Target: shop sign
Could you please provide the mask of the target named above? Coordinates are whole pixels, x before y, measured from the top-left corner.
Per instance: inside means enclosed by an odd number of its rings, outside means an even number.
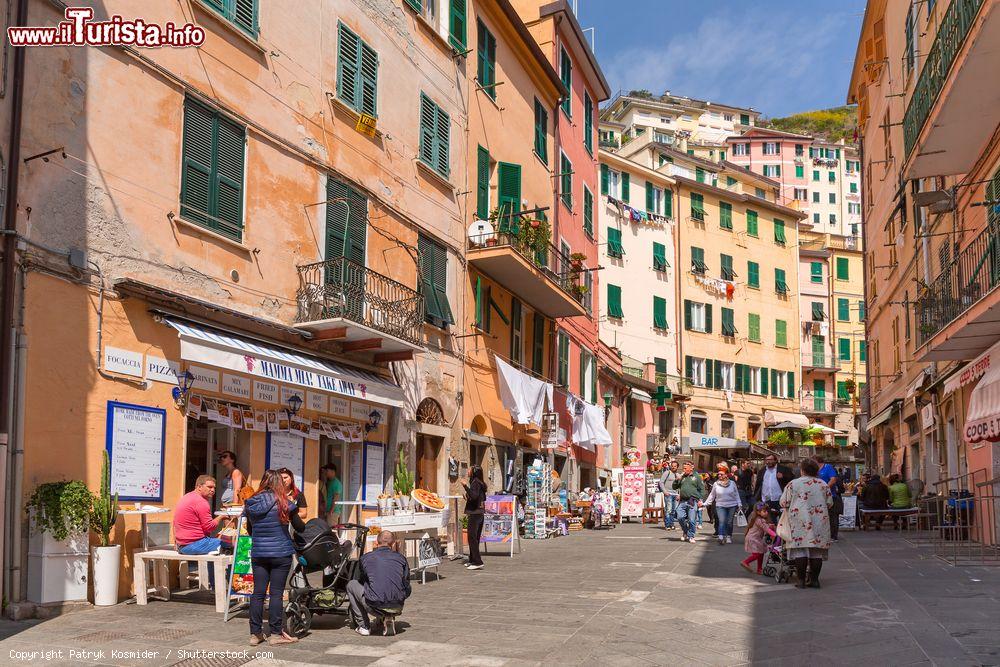
[[[434,567],[440,565],[442,560],[441,556],[442,552],[439,538],[435,537],[430,537],[426,532],[420,539],[417,552],[417,568]]]
[[[282,386],[280,389],[280,403],[283,405],[288,405],[288,400],[293,396],[298,396],[305,404],[305,398],[303,390],[289,387]]]
[[[929,403],[921,408],[921,421],[923,430],[933,427],[935,423],[935,412],[933,403]]]
[[[222,393],[250,400],[251,394],[251,381],[247,378],[227,373],[223,373],[222,378]]]
[[[219,371],[198,366],[191,365],[188,369],[194,377],[192,388],[196,390],[202,390],[214,392],[219,392],[220,384],[220,376]]]
[[[279,388],[277,384],[255,380],[253,383],[253,397],[255,401],[259,402],[275,404],[279,402]]]
[[[351,402],[348,400],[333,396],[329,396],[329,414],[342,417],[351,417]]]
[[[620,517],[641,517],[644,511],[645,499],[645,468],[641,465],[629,466],[624,468]]]
[[[177,376],[180,367],[178,363],[159,357],[147,355],[145,363],[145,375],[147,379],[172,384],[176,384],[177,380]]]
[[[510,543],[517,538],[515,532],[516,528],[517,498],[513,495],[488,495],[484,504],[484,523],[481,541],[488,543]]]
[[[387,410],[371,404],[356,402],[351,402],[351,413],[350,415],[353,419],[364,422],[369,422],[371,412],[376,411],[380,416],[380,424],[385,425],[387,421]]]
[[[104,353],[104,369],[110,372],[137,377],[143,377],[143,354],[111,346],[105,346]]]
[[[967,443],[974,444],[985,441],[994,442],[1000,442],[1000,414],[996,414],[991,417],[967,422],[965,428],[965,439]]]
[[[738,448],[740,446],[737,440],[732,438],[727,438],[696,433],[691,433],[689,437],[689,443],[691,448],[696,449],[719,449]]]
[[[312,411],[326,414],[329,410],[327,396],[324,394],[308,391],[306,394],[306,405],[308,409]]]

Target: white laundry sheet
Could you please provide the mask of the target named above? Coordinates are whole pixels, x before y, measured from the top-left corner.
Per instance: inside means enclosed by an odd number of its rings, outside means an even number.
[[[542,415],[546,410],[546,406],[552,406],[554,389],[553,385],[528,375],[507,363],[497,356],[495,358],[498,374],[498,388],[502,404],[511,414],[516,423],[525,425],[531,423],[541,426]]]
[[[602,408],[585,402],[570,394],[567,398],[567,407],[573,418],[572,442],[594,452],[596,445],[611,445],[612,441],[604,423],[604,412]]]

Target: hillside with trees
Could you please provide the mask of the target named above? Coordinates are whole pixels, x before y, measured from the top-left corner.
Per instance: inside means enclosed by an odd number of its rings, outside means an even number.
[[[849,143],[854,143],[857,126],[856,119],[856,108],[852,106],[842,106],[828,109],[803,112],[785,117],[768,119],[761,124],[767,127],[798,134],[809,135],[832,142],[839,141],[842,137]]]

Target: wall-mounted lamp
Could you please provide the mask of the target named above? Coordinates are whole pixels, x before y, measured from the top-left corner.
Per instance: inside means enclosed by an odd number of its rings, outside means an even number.
[[[293,394],[288,398],[287,403],[288,411],[291,416],[295,416],[301,408],[303,403],[303,399],[297,394]]]
[[[377,410],[372,410],[368,416],[369,421],[365,426],[366,433],[377,430],[382,420],[382,414]]]
[[[189,371],[185,371],[177,373],[177,386],[172,389],[172,396],[177,407],[185,407],[187,402],[189,393],[195,379],[194,375]]]

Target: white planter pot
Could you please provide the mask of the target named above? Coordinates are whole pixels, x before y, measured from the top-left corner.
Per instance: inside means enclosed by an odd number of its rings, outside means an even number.
[[[112,545],[105,547],[92,547],[92,555],[94,598],[95,606],[110,606],[118,603],[118,595],[121,552],[121,545]]]
[[[86,533],[72,535],[65,541],[57,541],[49,534],[32,531],[29,536],[27,587],[27,596],[29,601],[37,603],[48,603],[70,601],[83,601],[87,600],[88,568],[87,546],[88,538]]]

